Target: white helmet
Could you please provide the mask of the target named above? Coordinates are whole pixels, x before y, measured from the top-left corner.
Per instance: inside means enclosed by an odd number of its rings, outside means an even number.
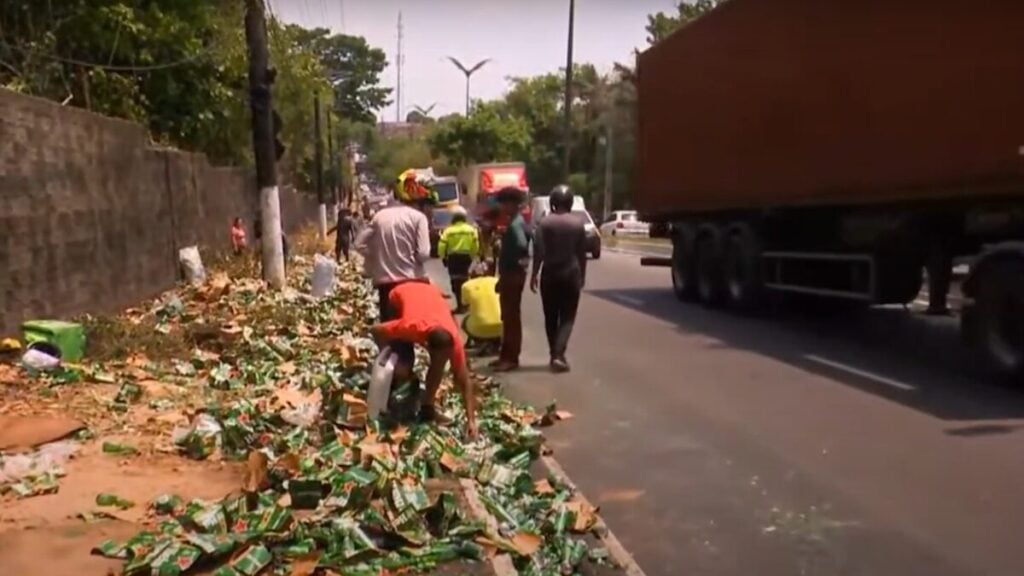
[[[454,215],[468,216],[468,212],[463,206],[459,205],[454,207],[450,209],[451,213]]]

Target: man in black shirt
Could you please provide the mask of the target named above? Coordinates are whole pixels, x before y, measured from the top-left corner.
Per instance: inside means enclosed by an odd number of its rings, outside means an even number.
[[[569,366],[565,357],[567,346],[575,320],[581,292],[585,281],[587,251],[585,227],[582,218],[572,213],[573,195],[568,186],[561,185],[553,189],[549,197],[551,212],[540,221],[534,241],[533,268],[530,283],[531,291],[536,292],[540,288],[551,360],[550,367],[553,372],[569,372]]]
[[[343,254],[345,259],[349,261],[351,245],[355,237],[355,222],[348,208],[341,208],[338,213],[337,225],[328,231],[328,235],[332,233],[336,232],[335,252],[336,261],[340,263]]]

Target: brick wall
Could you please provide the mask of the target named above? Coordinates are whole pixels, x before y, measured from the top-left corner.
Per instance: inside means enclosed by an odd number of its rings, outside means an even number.
[[[204,254],[229,248],[228,228],[233,217],[242,216],[251,227],[258,199],[252,174],[244,169],[209,166],[205,156],[152,146],[144,129],[136,124],[91,113],[0,89],[0,334],[16,333],[23,319],[47,317],[62,318],[85,312],[106,312],[131,305],[171,287],[178,278],[177,249],[197,243]],[[316,204],[307,196],[281,191],[282,216],[288,231],[315,217]]]

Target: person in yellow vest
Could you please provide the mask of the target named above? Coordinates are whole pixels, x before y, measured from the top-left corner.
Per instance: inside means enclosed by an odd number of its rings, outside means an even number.
[[[496,288],[497,278],[481,264],[479,273],[475,275],[462,286],[461,297],[467,308],[467,314],[463,320],[462,327],[466,333],[472,345],[496,350],[502,336],[503,328],[501,317],[500,303]]]
[[[438,256],[444,262],[449,274],[452,291],[455,297],[457,306],[456,313],[464,312],[462,294],[462,287],[469,278],[469,273],[474,259],[480,254],[480,244],[478,230],[467,222],[467,213],[461,206],[453,208],[452,223],[441,234],[438,244]]]

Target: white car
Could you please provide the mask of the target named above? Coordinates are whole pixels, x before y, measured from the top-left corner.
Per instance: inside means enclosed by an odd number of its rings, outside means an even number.
[[[613,211],[609,217],[600,227],[602,234],[614,236],[645,236],[649,235],[649,224],[639,220],[638,215],[636,211]]]

